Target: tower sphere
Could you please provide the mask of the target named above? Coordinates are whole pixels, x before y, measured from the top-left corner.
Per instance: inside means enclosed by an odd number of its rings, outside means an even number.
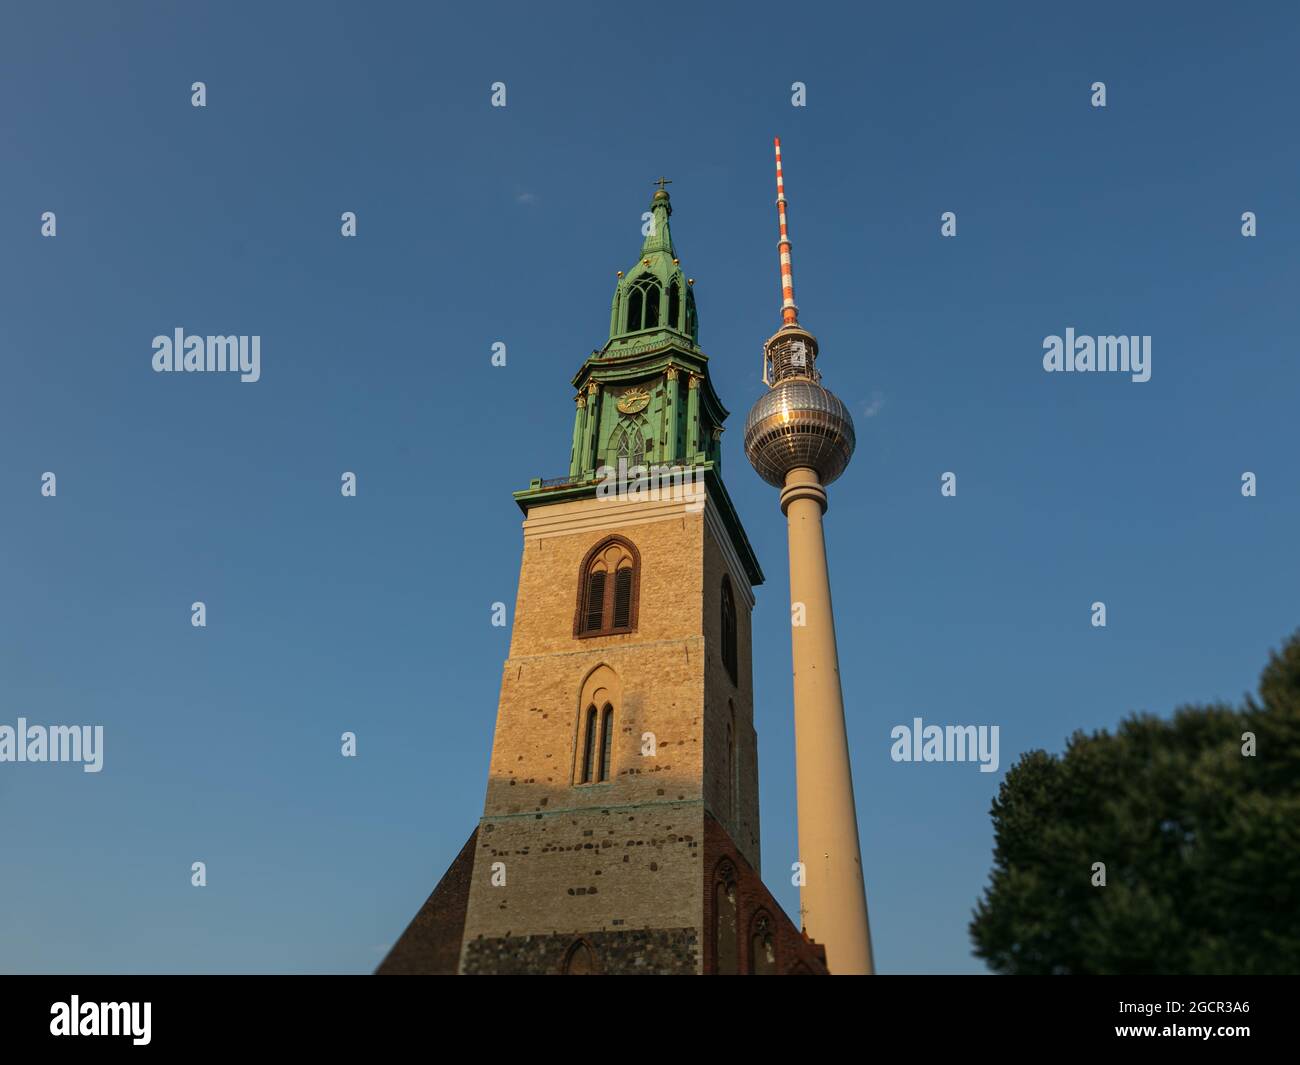
[[[825,486],[844,473],[857,443],[851,414],[841,400],[819,383],[820,374],[814,367],[817,350],[815,338],[797,325],[787,325],[765,344],[765,359],[772,387],[756,401],[746,420],[743,442],[747,458],[761,478],[777,487],[784,487],[786,475],[795,468],[812,468]]]

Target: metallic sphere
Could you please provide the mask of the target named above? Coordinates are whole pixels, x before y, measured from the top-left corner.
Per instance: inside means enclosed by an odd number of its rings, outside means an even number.
[[[824,486],[836,479],[846,468],[855,448],[855,431],[848,409],[834,394],[808,378],[793,377],[781,380],[756,402],[747,418],[744,433],[745,452],[752,466],[765,481],[777,487],[784,486],[786,474],[794,468],[814,468]]]

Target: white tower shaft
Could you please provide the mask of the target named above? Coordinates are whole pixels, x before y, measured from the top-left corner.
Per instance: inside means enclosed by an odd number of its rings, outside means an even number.
[[[799,848],[806,881],[800,892],[803,925],[809,937],[825,946],[829,971],[835,975],[873,974],[874,969],[822,520],[827,498],[816,471],[798,467],[788,473],[780,504],[787,517],[792,611],[792,633]]]

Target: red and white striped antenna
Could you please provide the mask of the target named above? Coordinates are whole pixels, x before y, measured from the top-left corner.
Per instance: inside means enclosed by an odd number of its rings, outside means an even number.
[[[782,307],[782,317],[784,325],[797,324],[797,307],[794,296],[791,250],[791,244],[788,233],[782,164],[780,138],[775,136],[776,180],[780,235],[779,246],[783,302]]]

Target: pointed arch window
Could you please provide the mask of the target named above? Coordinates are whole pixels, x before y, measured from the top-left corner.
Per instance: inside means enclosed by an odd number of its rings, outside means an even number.
[[[733,684],[738,684],[738,653],[735,603],[729,576],[724,575],[722,584],[721,605],[721,655],[724,666]]]
[[[629,291],[627,302],[627,314],[625,332],[639,331],[643,313],[643,293],[641,288],[633,286]]]
[[[644,433],[639,425],[630,422],[621,426],[616,435],[611,450],[609,465],[617,471],[620,459],[625,463],[624,468],[629,471],[636,467],[645,465],[646,444]]]
[[[639,601],[639,553],[632,542],[621,536],[612,536],[603,540],[589,551],[583,562],[579,580],[578,602],[575,617],[574,636],[581,638],[630,633],[637,629]]]
[[[660,287],[655,284],[646,289],[645,304],[645,311],[643,328],[649,329],[657,327],[660,323]]]
[[[660,286],[653,274],[645,273],[638,276],[632,283],[628,290],[626,323],[626,332],[655,328],[660,324]]]
[[[622,701],[622,685],[617,673],[606,664],[601,664],[587,675],[578,696],[574,745],[572,782],[574,786],[592,785],[614,781],[618,770],[615,747],[616,739],[616,717]]]
[[[714,875],[713,894],[713,906],[714,972],[720,975],[735,975],[739,973],[738,894],[735,870],[729,861],[723,861]]]
[[[772,920],[767,913],[761,912],[755,916],[751,925],[749,963],[749,973],[755,975],[773,975],[777,973],[777,964]]]
[[[577,784],[607,783],[612,778],[614,731],[614,710],[612,704],[606,703],[599,712],[594,704],[588,706],[582,717],[582,753]]]
[[[668,304],[668,327],[678,331],[682,331],[682,324],[680,316],[680,286],[678,281],[675,277],[670,284]]]
[[[565,956],[562,968],[563,975],[594,975],[597,971],[594,953],[588,943],[584,940],[577,940],[570,947]]]

